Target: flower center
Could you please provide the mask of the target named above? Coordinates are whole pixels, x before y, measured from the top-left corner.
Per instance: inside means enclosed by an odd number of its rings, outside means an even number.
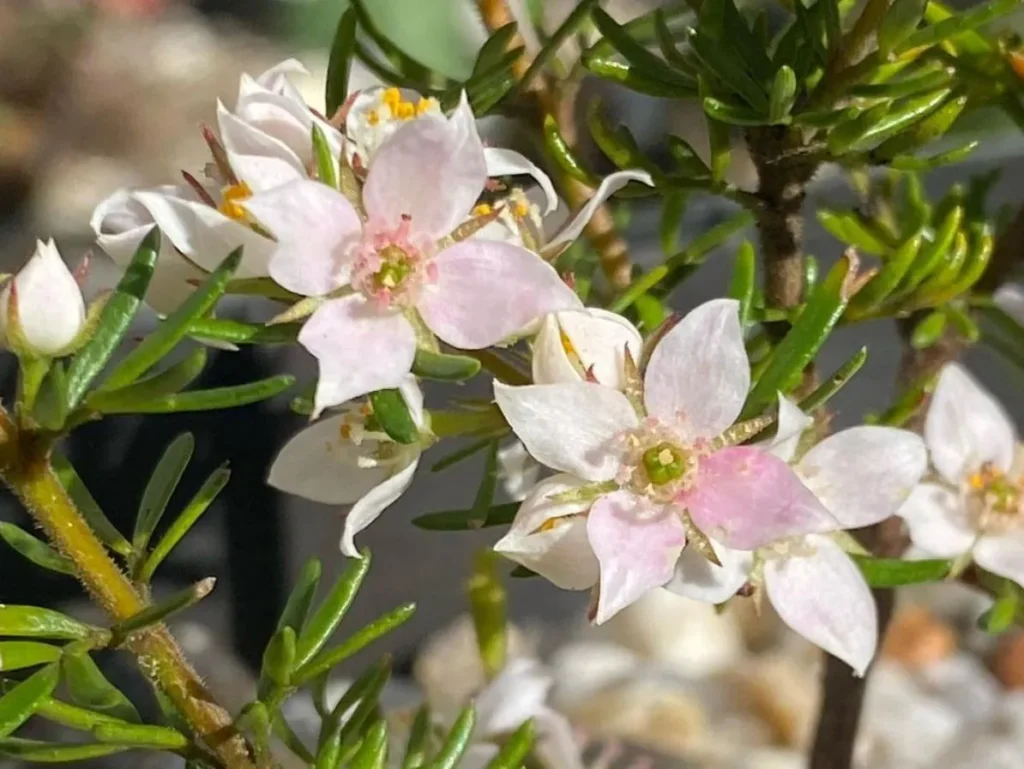
[[[646,418],[640,427],[626,432],[621,438],[624,444],[623,464],[617,479],[621,485],[639,494],[645,495],[658,502],[670,502],[692,485],[697,470],[699,451],[697,447],[689,446],[668,426],[654,418]]]
[[[403,461],[407,448],[393,441],[383,432],[369,402],[347,405],[341,410],[342,422],[339,428],[340,443],[351,443],[361,449],[356,461],[357,466],[365,469],[398,464]]]
[[[237,184],[231,185],[223,189],[221,195],[221,202],[217,210],[226,217],[245,224],[249,223],[249,215],[240,203],[252,197],[252,191],[244,181]]]
[[[428,252],[430,244],[418,245],[411,240],[409,229],[409,222],[406,218],[395,232],[368,232],[357,247],[351,279],[351,285],[373,303],[384,308],[395,306],[403,308],[414,306],[422,285],[433,281],[436,276],[436,269],[429,259]]]
[[[1000,531],[1024,524],[1024,478],[1012,478],[989,463],[985,463],[979,470],[967,476],[965,492],[968,510],[976,519],[982,529]]]

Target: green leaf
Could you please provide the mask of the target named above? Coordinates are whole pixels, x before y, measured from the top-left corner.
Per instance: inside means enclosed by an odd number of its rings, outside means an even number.
[[[916,349],[925,349],[932,346],[940,339],[946,328],[947,322],[947,315],[941,311],[932,311],[916,324],[911,335],[911,344]]]
[[[133,409],[137,404],[149,402],[162,396],[179,392],[190,384],[203,372],[207,359],[207,349],[199,345],[181,360],[164,370],[118,390],[93,393],[86,401],[86,408],[102,413],[113,413]]]
[[[887,12],[883,17],[878,32],[878,46],[880,55],[885,59],[894,51],[912,34],[924,17],[924,12],[929,0],[893,0]]]
[[[132,704],[119,689],[109,682],[96,665],[88,653],[83,650],[74,651],[66,650],[61,659],[61,666],[70,699],[79,706],[125,721],[136,723],[140,721],[139,715]]]
[[[72,576],[76,573],[73,563],[67,558],[61,555],[40,540],[13,524],[5,522],[0,522],[0,536],[15,550],[32,563],[42,568],[59,573]]]
[[[984,274],[993,255],[995,244],[995,239],[991,232],[983,229],[981,225],[975,225],[972,229],[969,247],[965,258],[955,279],[939,291],[926,297],[930,303],[937,304],[949,301],[967,292]]]
[[[0,636],[43,638],[57,640],[86,640],[98,638],[106,632],[101,628],[86,624],[53,610],[40,607],[5,604],[0,604]]]
[[[585,55],[582,64],[592,73],[601,78],[618,84],[637,92],[656,97],[677,99],[692,98],[697,94],[695,84],[686,86],[676,83],[670,83],[652,78],[640,72],[631,64],[597,56]]]
[[[309,662],[329,639],[348,611],[370,567],[371,559],[369,551],[363,549],[361,558],[351,560],[347,569],[343,572],[299,636],[296,646],[295,666],[302,666]]]
[[[949,18],[917,30],[904,39],[901,45],[897,46],[895,50],[899,53],[921,47],[934,45],[982,26],[1002,16],[1010,14],[1018,7],[1020,0],[994,0],[986,4],[967,11],[959,11]]]
[[[963,337],[968,343],[973,344],[979,340],[981,335],[980,329],[973,319],[957,304],[951,304],[945,306],[944,311],[948,318],[951,325],[959,336]]]
[[[931,275],[942,262],[944,256],[952,249],[963,219],[963,207],[955,206],[946,213],[938,226],[930,243],[924,244],[913,264],[907,273],[900,287],[900,295],[905,296],[911,292]]]
[[[679,249],[679,239],[683,218],[685,214],[688,200],[688,193],[679,191],[668,193],[664,196],[659,228],[660,243],[662,251],[666,256],[676,253]]]
[[[331,670],[343,661],[406,622],[415,612],[415,604],[407,603],[379,617],[374,621],[349,636],[339,645],[321,652],[295,671],[292,681],[296,685],[301,686]]]
[[[536,732],[533,719],[529,719],[516,729],[509,738],[505,741],[497,755],[486,765],[486,769],[518,769],[522,766],[534,743]]]
[[[363,670],[346,690],[328,714],[323,718],[319,738],[318,760],[326,754],[338,754],[344,738],[354,737],[372,713],[382,690],[390,677],[391,667],[391,657],[385,657]],[[331,767],[341,765],[341,761],[336,760],[326,764]],[[347,720],[343,725],[342,720],[348,714]]]
[[[455,451],[451,452],[434,463],[431,467],[431,472],[438,472],[454,465],[488,447],[494,442],[495,438],[491,436],[487,436],[477,441],[472,442],[464,447]]]
[[[238,248],[228,256],[195,292],[122,360],[106,378],[99,390],[106,391],[119,389],[133,383],[166,356],[188,334],[190,323],[209,314],[223,294],[231,277],[242,261],[242,249]]]
[[[729,284],[728,293],[729,298],[736,299],[740,304],[739,316],[741,327],[745,327],[749,320],[749,313],[754,293],[756,278],[756,256],[753,245],[748,241],[744,241],[740,246],[737,252],[732,277]]]
[[[194,438],[191,433],[186,432],[178,435],[167,447],[157,464],[146,486],[140,504],[132,540],[133,547],[140,552],[145,550],[154,531],[165,511],[168,503],[176,488],[191,458],[194,448]]]
[[[580,0],[565,19],[554,32],[537,53],[521,80],[522,87],[526,87],[539,72],[554,58],[562,44],[569,38],[574,35],[587,20],[591,11],[600,0]]]
[[[117,719],[105,714],[96,712],[67,703],[51,697],[43,701],[36,711],[35,716],[78,730],[91,731],[96,725],[113,721],[124,723]],[[14,682],[4,682],[5,692],[14,686]]]
[[[145,414],[160,414],[218,410],[243,406],[269,399],[289,389],[296,382],[292,375],[278,375],[246,384],[171,394],[134,402],[129,402],[122,398],[116,404],[110,405],[105,413],[112,414],[128,413]]]
[[[796,101],[798,86],[795,73],[789,66],[784,65],[777,70],[774,78],[769,96],[769,107],[768,116],[771,123],[779,124],[788,117]]]
[[[587,124],[592,137],[600,150],[617,167],[624,170],[628,169],[643,168],[656,177],[660,175],[660,171],[642,152],[638,144],[628,128],[622,125],[613,128],[604,118],[602,101],[594,97],[589,104],[587,115]]]
[[[598,185],[598,181],[586,168],[560,133],[557,121],[551,114],[544,115],[543,128],[544,141],[547,153],[569,177],[594,188]]]
[[[886,300],[896,289],[912,266],[920,250],[922,238],[917,234],[905,241],[891,258],[883,266],[854,296],[850,301],[847,316],[852,320],[864,317],[879,309]]]
[[[430,707],[424,703],[419,708],[413,721],[402,762],[401,769],[419,769],[425,764],[427,759],[429,731],[432,721]]]
[[[283,687],[288,685],[295,658],[296,646],[296,633],[292,627],[284,627],[273,635],[264,652],[262,660],[261,679]],[[260,690],[264,689],[262,680]]]
[[[638,318],[638,325],[642,330],[651,331],[659,327],[668,316],[669,312],[664,303],[650,294],[644,294],[637,298],[633,306]]]
[[[873,115],[874,109],[870,110],[849,125],[849,129],[845,130],[838,129],[829,134],[827,141],[829,152],[836,156],[852,151],[865,150],[898,134],[926,117],[940,107],[950,94],[950,88],[944,88],[933,92],[894,101],[887,110],[885,116],[879,117]]]
[[[986,632],[990,634],[999,634],[1009,630],[1022,610],[1020,588],[1010,581],[1004,579],[997,595],[995,602],[979,619],[979,626]]]
[[[518,30],[518,24],[513,21],[495,30],[485,42],[478,52],[473,68],[473,75],[479,75],[492,69],[500,64]]]
[[[142,240],[124,274],[103,309],[96,332],[92,338],[73,358],[67,373],[66,410],[70,411],[78,404],[93,380],[101,371],[126,334],[147,290],[157,263],[161,244],[161,233],[155,225]]]
[[[710,154],[709,161],[712,180],[716,184],[723,184],[731,164],[732,141],[729,126],[725,123],[714,119],[705,112]]]
[[[49,698],[59,681],[59,669],[57,665],[50,664],[31,675],[0,698],[0,737],[6,737],[31,717],[45,699]]]
[[[325,98],[326,114],[330,119],[344,103],[347,97],[351,61],[354,55],[354,51],[357,27],[357,17],[354,9],[350,8],[342,14],[331,46],[326,77]]]
[[[867,358],[867,347],[862,347],[830,377],[798,404],[802,412],[809,413],[822,406],[833,396],[860,370]]]
[[[0,671],[5,672],[13,671],[54,662],[60,658],[61,652],[60,647],[33,641],[0,641]]]
[[[153,750],[182,751],[190,747],[190,741],[185,735],[173,729],[162,726],[108,722],[100,724],[93,729],[93,734],[100,742]]]
[[[456,769],[471,740],[475,719],[475,709],[471,706],[462,710],[447,735],[437,755],[428,765],[430,769]]]
[[[387,723],[383,720],[379,720],[371,726],[358,751],[348,765],[352,769],[379,769],[383,766],[386,755],[388,734]]]
[[[469,527],[473,529],[481,528],[488,520],[493,501],[498,479],[498,465],[497,456],[499,444],[497,440],[492,440],[487,455],[484,472],[471,509],[468,521]]]
[[[769,104],[765,89],[749,75],[737,58],[732,55],[732,51],[724,47],[720,41],[711,39],[699,28],[691,33],[690,42],[696,54],[723,85],[737,94],[755,111],[763,115],[767,115]]]
[[[225,463],[212,473],[182,511],[169,526],[167,531],[152,551],[138,572],[139,582],[148,583],[157,568],[191,529],[213,502],[230,480],[230,471]]]
[[[875,255],[881,255],[889,252],[889,246],[881,240],[862,223],[855,213],[849,212],[839,212],[826,209],[818,209],[817,214],[818,220],[827,231],[842,242],[855,247],[862,252]]]
[[[921,583],[941,581],[948,576],[952,561],[942,559],[920,560],[908,560],[879,558],[853,555],[852,557],[860,569],[869,585],[875,588],[886,588]]]
[[[627,61],[635,71],[651,79],[685,88],[692,88],[694,84],[692,78],[671,68],[667,63],[638,43],[609,15],[596,4],[591,13],[593,20],[601,33]]]
[[[896,155],[889,159],[888,166],[894,169],[904,171],[927,171],[946,166],[960,163],[968,158],[980,144],[976,139],[961,146],[948,151],[924,157],[904,155]]]
[[[396,442],[407,445],[420,441],[419,429],[400,390],[394,388],[372,392],[369,396],[374,416],[385,433]]]
[[[848,281],[851,264],[848,258],[842,258],[832,268],[810,298],[789,332],[772,353],[765,371],[750,391],[744,411],[745,419],[753,416],[776,399],[778,392],[786,392],[788,383],[798,376],[814,358],[821,346],[843,314],[847,301]]]
[[[311,557],[304,565],[281,614],[278,621],[277,630],[287,627],[293,628],[298,636],[302,634],[319,582],[322,569],[320,560]]]
[[[176,592],[167,598],[147,606],[144,609],[111,627],[112,640],[111,645],[118,646],[125,642],[131,635],[143,629],[165,622],[168,618],[193,606],[207,596],[215,588],[216,578],[210,577],[199,581],[187,588]]]
[[[507,612],[507,597],[497,569],[500,556],[492,550],[484,548],[476,554],[473,573],[467,585],[467,591],[479,655],[488,680],[498,674],[505,665],[508,639]]]
[[[94,532],[106,546],[125,557],[132,555],[131,546],[125,538],[109,521],[67,458],[55,450],[51,456],[51,463],[57,477],[77,508]]]
[[[59,744],[16,738],[0,739],[0,755],[25,762],[29,765],[51,763],[70,763],[108,756],[128,750],[127,746],[100,744]]]
[[[340,190],[340,185],[336,166],[336,162],[322,129],[318,124],[313,122],[312,129],[313,154],[316,161],[317,177],[320,182],[336,190]]]
[[[473,528],[470,524],[473,512],[472,509],[448,510],[430,513],[413,518],[412,523],[419,528],[434,531],[450,531],[469,530]],[[488,511],[486,520],[481,524],[483,528],[510,524],[514,518],[516,512],[521,504],[517,502],[493,505]]]
[[[480,371],[481,365],[477,359],[467,356],[438,353],[420,348],[416,352],[412,369],[412,373],[420,377],[444,381],[464,381],[473,377]]]
[[[872,152],[872,157],[880,161],[890,161],[901,153],[912,151],[940,138],[949,131],[968,103],[967,96],[959,96],[947,102],[911,128],[885,141]],[[963,153],[963,148],[952,152]],[[908,163],[903,160],[903,166]]]
[[[730,125],[743,126],[758,126],[769,125],[775,121],[764,114],[748,108],[729,104],[713,97],[703,97],[701,106],[708,117],[716,121]],[[777,122],[784,123],[789,122],[787,118],[782,118]]]

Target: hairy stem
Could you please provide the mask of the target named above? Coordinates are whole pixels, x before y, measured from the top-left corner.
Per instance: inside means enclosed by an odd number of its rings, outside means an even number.
[[[147,608],[147,604],[113,560],[77,509],[52,469],[49,459],[49,449],[30,433],[19,433],[7,414],[0,410],[0,474],[54,546],[74,563],[79,580],[116,623],[125,621]],[[168,696],[204,746],[217,756],[226,769],[254,769],[246,742],[233,726],[230,714],[215,701],[165,626],[156,624],[133,633],[125,645],[136,657],[141,668]]]

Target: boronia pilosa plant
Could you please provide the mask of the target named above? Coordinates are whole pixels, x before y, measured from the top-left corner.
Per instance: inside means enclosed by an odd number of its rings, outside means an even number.
[[[651,590],[665,589],[707,602],[768,601],[785,623],[828,653],[811,769],[850,767],[865,682],[900,585],[958,580],[993,596],[980,626],[994,634],[1024,620],[1024,484],[1015,429],[1003,410],[955,361],[966,348],[983,342],[1024,368],[1024,299],[1011,282],[1024,250],[1024,207],[1005,216],[987,204],[993,176],[973,178],[930,200],[921,175],[967,159],[978,144],[954,130],[960,117],[986,111],[1024,130],[1024,58],[1018,37],[999,31],[1018,1],[996,0],[960,13],[932,0],[792,0],[738,7],[733,0],[690,0],[620,23],[595,0],[581,0],[555,29],[543,26],[543,3],[464,2],[491,32],[466,80],[455,80],[418,62],[376,25],[365,0],[352,0],[337,25],[323,105],[307,106],[291,81],[305,72],[294,59],[242,81],[234,110],[218,105],[217,130],[203,128],[211,163],[184,173],[178,186],[116,192],[98,207],[92,222],[99,247],[124,269],[119,283],[88,306],[51,240],[5,282],[0,307],[4,342],[19,362],[18,386],[0,413],[0,474],[38,529],[0,524],[0,537],[37,567],[73,576],[107,618],[90,625],[44,606],[0,605],[0,753],[30,763],[59,763],[141,749],[174,753],[193,768],[260,769],[296,762],[318,769],[579,766],[567,724],[539,700],[514,711],[534,715],[522,725],[497,716],[503,704],[533,697],[543,674],[508,659],[502,559],[482,552],[467,591],[488,686],[461,712],[394,719],[377,702],[390,673],[386,657],[367,666],[337,700],[326,695],[334,668],[410,618],[411,603],[334,638],[371,567],[354,539],[406,490],[429,449],[434,473],[481,453],[486,471],[465,509],[424,513],[415,525],[440,532],[500,527],[496,552],[515,564],[513,577],[541,576],[562,589],[589,591],[588,617],[600,624]],[[171,597],[153,594],[152,577],[230,480],[227,465],[214,470],[180,511],[168,507],[194,449],[188,433],[170,442],[145,488],[131,535],[113,527],[62,450],[75,428],[110,415],[207,411],[241,406],[286,393],[312,424],[284,446],[268,476],[273,487],[348,510],[340,544],[346,567],[336,584],[320,586],[320,562],[307,563],[267,644],[257,690],[239,713],[228,712],[194,671],[164,621],[202,600],[215,587],[212,576]],[[871,351],[863,348],[836,370],[819,371],[815,357],[835,328],[894,318],[904,345],[893,402],[860,426],[830,434],[829,400],[855,377]],[[697,102],[705,118],[709,152],[667,133],[656,158],[579,87],[593,76],[658,99]],[[299,383],[287,375],[216,389],[191,389],[213,348],[296,344],[318,360],[317,380]],[[802,250],[808,186],[826,165],[845,173],[858,200],[854,209],[819,208],[814,214],[845,251],[831,266]],[[661,205],[662,260],[644,270],[632,261],[617,211],[636,198]],[[106,649],[132,656],[152,683],[164,717],[147,723],[92,658]],[[673,291],[750,227],[719,299],[675,313]],[[682,236],[687,200],[698,194],[724,197],[736,213],[706,233]],[[488,376],[494,395],[426,406],[419,381],[463,382]],[[226,295],[260,297],[279,306],[263,324],[218,317]],[[502,117],[522,135],[531,157],[481,141],[477,119]],[[321,723],[314,743],[299,735],[284,715],[286,702],[311,696]],[[20,731],[29,718],[56,722],[80,734],[67,743],[26,739]],[[729,181],[738,138],[758,170],[753,189]],[[144,303],[161,315],[155,329],[138,342],[126,337]],[[350,68],[357,58],[382,86],[350,91]],[[592,140],[614,172],[602,177],[583,150]],[[571,214],[560,230],[548,218],[562,200]],[[929,558],[903,559],[910,541]],[[434,444],[462,439],[444,455]]]

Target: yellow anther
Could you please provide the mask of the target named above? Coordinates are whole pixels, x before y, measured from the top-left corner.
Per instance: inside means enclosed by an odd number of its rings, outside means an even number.
[[[369,126],[374,126],[378,125],[380,121],[380,117],[379,113],[376,109],[372,109],[367,112],[366,116],[366,120]]]
[[[248,218],[248,214],[240,203],[252,196],[252,191],[245,182],[241,182],[227,187],[222,190],[222,201],[218,208],[219,211],[226,216],[237,221],[246,221]]]
[[[352,431],[351,425],[343,422],[340,426],[339,431],[341,438],[346,441],[351,439]]]
[[[560,330],[560,340],[564,351],[570,356],[577,356],[577,352],[569,337],[564,331]]]
[[[980,472],[976,472],[969,477],[968,482],[971,488],[975,490],[980,490],[984,488],[986,484],[986,477]]]
[[[555,517],[547,520],[537,529],[537,533],[545,532],[553,530],[562,525],[568,522],[566,518],[562,517]]]
[[[405,121],[415,117],[416,113],[414,105],[411,102],[403,101],[392,107],[392,111],[397,119]]]
[[[477,216],[485,216],[489,215],[493,212],[493,208],[490,204],[484,203],[480,203],[472,209],[472,215]]]
[[[385,89],[381,96],[381,102],[391,108],[393,113],[396,107],[402,100],[401,91],[396,87],[391,87],[386,89]]]
[[[439,107],[439,103],[435,98],[429,97],[421,97],[416,105],[416,115],[422,115],[432,110]]]

